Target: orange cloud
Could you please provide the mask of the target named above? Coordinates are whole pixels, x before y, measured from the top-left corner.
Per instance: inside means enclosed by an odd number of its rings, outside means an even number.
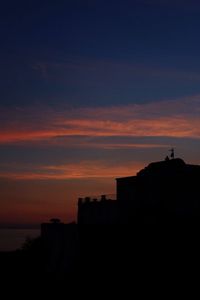
[[[56,128],[53,130],[37,130],[33,131],[29,130],[25,131],[18,130],[14,131],[8,131],[0,132],[0,144],[24,141],[32,141],[48,139],[57,137],[68,136],[94,136],[92,137],[101,136],[156,136],[179,137],[193,137],[200,138],[200,120],[196,118],[186,119],[180,115],[175,117],[168,118],[148,119],[150,120],[142,119],[138,119],[130,121],[117,122],[113,121],[77,120],[64,121],[64,125],[70,127],[65,129],[63,128]]]
[[[0,175],[1,178],[6,178],[14,180],[65,180],[70,179],[103,178],[114,178],[120,176],[130,176],[135,174],[145,165],[139,162],[133,162],[132,164],[114,165],[110,164],[107,162],[97,160],[99,161],[83,161],[79,163],[67,164],[62,165],[44,166],[40,166],[35,170],[20,171],[14,172],[11,171],[7,172],[1,172]]]
[[[110,149],[133,149],[138,148],[143,149],[148,148],[146,149],[155,148],[165,148],[170,147],[170,145],[162,144],[153,144],[147,143],[149,144],[135,143],[99,143],[95,143],[89,142],[91,143],[82,143],[81,146],[84,147],[84,146],[93,148]]]
[[[16,111],[16,113],[4,112],[5,118],[1,125],[0,134],[0,144],[15,143],[26,143],[40,141],[46,141],[54,143],[56,138],[69,137],[117,137],[137,137],[135,136],[146,137],[151,136],[195,138],[200,138],[200,121],[199,117],[200,107],[200,97],[194,97],[190,99],[183,99],[175,101],[166,101],[154,103],[137,105],[136,104],[124,106],[92,108],[51,110],[47,108],[40,112],[31,110],[27,111]],[[90,143],[88,139],[87,143],[88,147]],[[78,146],[77,140],[75,146]],[[153,147],[150,143],[149,147]]]

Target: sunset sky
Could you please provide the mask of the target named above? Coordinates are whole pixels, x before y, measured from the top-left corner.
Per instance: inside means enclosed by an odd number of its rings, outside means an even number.
[[[175,155],[190,163],[200,164],[200,43],[199,39],[200,27],[200,2],[193,0],[101,0],[19,1],[12,0],[1,3],[0,10],[0,35],[1,39],[0,72],[0,225],[19,224],[39,224],[55,216],[66,222],[76,219],[77,197],[83,196],[115,193],[115,177],[134,175],[150,162],[164,159],[171,147],[175,147]]]

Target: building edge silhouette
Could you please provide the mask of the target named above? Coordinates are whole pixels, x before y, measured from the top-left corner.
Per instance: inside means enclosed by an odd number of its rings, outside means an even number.
[[[173,157],[161,161],[151,163],[134,176],[124,177],[116,179],[117,192],[116,197],[109,195],[91,198],[86,197],[78,200],[77,221],[67,224],[62,222],[57,218],[52,218],[50,222],[41,224],[41,236],[25,245],[22,250],[11,253],[2,253],[0,257],[4,279],[9,282],[19,280],[30,284],[30,277],[49,292],[51,285],[57,288],[62,283],[65,291],[65,284],[82,282],[84,278],[88,282],[103,273],[103,280],[115,277],[120,281],[122,274],[127,276],[130,272],[134,278],[144,278],[144,273],[148,281],[152,277],[155,270],[158,275],[167,269],[171,270],[178,265],[179,270],[184,270],[191,265],[199,267],[199,241],[200,217],[199,190],[200,166],[187,164],[182,159]],[[117,226],[81,226],[83,225],[119,225]]]
[[[45,223],[41,224],[41,236],[46,248],[47,264],[47,271],[56,273],[73,270],[77,270],[77,265],[82,270],[90,268],[93,273],[95,268],[100,269],[107,264],[111,269],[115,267],[116,260],[112,258],[117,256],[118,264],[124,260],[132,260],[134,252],[138,257],[158,254],[155,245],[158,245],[164,236],[166,240],[175,236],[174,241],[181,237],[181,231],[175,234],[177,228],[182,229],[185,238],[187,229],[189,234],[195,234],[195,230],[199,231],[200,226],[200,199],[199,195],[200,169],[199,165],[186,164],[182,159],[172,157],[171,159],[167,158],[163,161],[153,162],[140,171],[134,176],[116,178],[116,199],[102,195],[99,199],[87,197],[78,199],[77,222],[65,224],[56,219],[52,219],[50,223]],[[125,227],[123,226],[81,226],[84,225],[129,225]],[[166,248],[170,246],[164,242]],[[168,230],[169,235],[165,235]]]
[[[200,166],[196,165],[186,164],[181,158],[174,158],[174,152],[171,153],[172,159],[167,158],[163,161],[153,162],[133,176],[118,178],[116,180],[116,188],[117,192],[115,201],[110,199],[103,195],[100,201],[87,197],[78,199],[78,213],[77,222],[79,225],[88,224],[127,224],[144,225],[162,223],[168,223],[199,222],[200,214],[199,184],[200,180]]]

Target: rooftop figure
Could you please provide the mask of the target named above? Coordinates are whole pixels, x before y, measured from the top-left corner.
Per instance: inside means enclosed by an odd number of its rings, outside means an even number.
[[[175,156],[174,153],[174,148],[173,148],[169,150],[171,152],[170,156],[173,160]]]

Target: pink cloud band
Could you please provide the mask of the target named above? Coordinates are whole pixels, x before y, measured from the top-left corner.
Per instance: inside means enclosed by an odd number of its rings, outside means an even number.
[[[143,137],[150,136],[198,138],[200,137],[200,121],[199,117],[200,107],[200,96],[188,98],[172,101],[165,101],[139,105],[137,104],[108,107],[86,108],[72,109],[62,108],[55,110],[48,107],[41,107],[36,110],[31,108],[21,110],[3,111],[0,113],[3,117],[0,122],[1,127],[0,132],[0,144],[17,143],[26,143],[40,141],[46,141],[50,142],[59,137],[112,137],[119,136],[134,137],[138,136]]]

